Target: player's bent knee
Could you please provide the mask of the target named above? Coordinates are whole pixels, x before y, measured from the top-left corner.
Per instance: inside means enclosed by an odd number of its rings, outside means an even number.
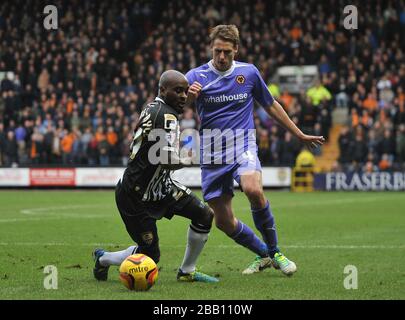
[[[192,224],[194,227],[198,227],[198,228],[207,232],[209,232],[212,226],[212,222],[214,217],[214,213],[212,209],[208,206],[205,206],[201,213],[196,217],[197,218],[192,219]]]
[[[214,213],[212,209],[210,207],[206,206],[204,210],[203,222],[208,226],[208,224],[211,228],[214,217]]]
[[[244,189],[244,192],[246,195],[251,201],[258,202],[263,198],[264,198],[263,190],[261,188],[253,187],[252,188],[248,188]]]

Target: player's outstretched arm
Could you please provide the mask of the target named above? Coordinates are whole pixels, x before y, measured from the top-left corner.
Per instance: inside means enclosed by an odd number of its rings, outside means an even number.
[[[281,105],[274,99],[274,103],[266,108],[266,110],[270,116],[271,116],[281,125],[289,131],[301,141],[301,142],[306,144],[309,148],[314,148],[323,144],[325,140],[323,136],[313,136],[304,134],[295,124],[289,117]]]

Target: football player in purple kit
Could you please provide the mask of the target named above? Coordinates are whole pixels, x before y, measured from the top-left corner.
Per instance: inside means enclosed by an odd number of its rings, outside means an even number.
[[[255,129],[253,115],[254,99],[280,124],[305,144],[311,147],[316,147],[323,144],[325,140],[322,136],[312,136],[304,134],[288,116],[282,107],[271,95],[257,68],[251,64],[239,62],[234,60],[239,48],[239,31],[235,25],[218,25],[210,32],[210,41],[212,60],[205,64],[189,71],[186,75],[188,81],[191,85],[188,90],[187,105],[195,104],[200,118],[202,187],[203,196],[214,212],[216,226],[239,244],[254,252],[258,256],[242,273],[251,274],[272,266],[289,276],[296,272],[297,268],[295,263],[287,258],[279,249],[274,219],[269,202],[264,195],[262,183],[261,166],[257,156],[256,136],[251,131]],[[264,241],[260,240],[250,228],[234,216],[232,208],[233,186],[234,179],[238,182],[250,202],[253,219],[256,227],[260,232]],[[224,136],[229,136],[230,129],[234,134],[233,147],[229,153],[229,143],[223,141]],[[230,154],[234,154],[237,161],[221,161]],[[211,130],[217,130],[215,135],[208,134]],[[210,152],[214,148],[214,161]],[[221,158],[218,165],[218,152]],[[218,135],[219,129],[222,134]]]

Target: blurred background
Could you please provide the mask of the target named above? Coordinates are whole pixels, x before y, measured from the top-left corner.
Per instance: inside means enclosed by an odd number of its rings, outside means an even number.
[[[143,106],[157,96],[157,82],[161,73],[169,68],[185,72],[210,60],[208,33],[216,24],[236,24],[240,31],[241,45],[236,59],[256,64],[271,92],[293,120],[305,133],[323,135],[328,141],[323,147],[312,151],[314,159],[309,161],[315,172],[403,172],[405,168],[405,1],[399,1],[285,1],[234,0],[228,1],[128,1],[53,1],[58,10],[58,30],[45,30],[43,25],[45,1],[2,1],[0,5],[0,167],[78,167],[125,166],[133,130]],[[259,153],[263,166],[294,167],[302,148],[297,140],[273,121],[260,106],[256,106],[255,115]],[[344,8],[347,4],[356,5],[358,12],[358,28],[350,30],[343,28]],[[199,119],[190,108],[184,112],[181,121],[181,129],[199,129]],[[192,137],[186,137],[184,143],[193,143]]]

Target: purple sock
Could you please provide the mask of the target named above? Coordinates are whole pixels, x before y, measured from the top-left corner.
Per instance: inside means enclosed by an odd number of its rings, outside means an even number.
[[[267,247],[265,243],[259,239],[249,227],[240,221],[238,219],[238,224],[235,232],[230,236],[234,241],[252,251],[258,255],[262,257],[268,256]]]
[[[265,207],[261,209],[251,209],[256,228],[260,231],[264,240],[268,247],[270,257],[273,258],[275,253],[279,252],[277,245],[278,241],[277,238],[277,234],[276,230],[273,216],[268,201]]]

